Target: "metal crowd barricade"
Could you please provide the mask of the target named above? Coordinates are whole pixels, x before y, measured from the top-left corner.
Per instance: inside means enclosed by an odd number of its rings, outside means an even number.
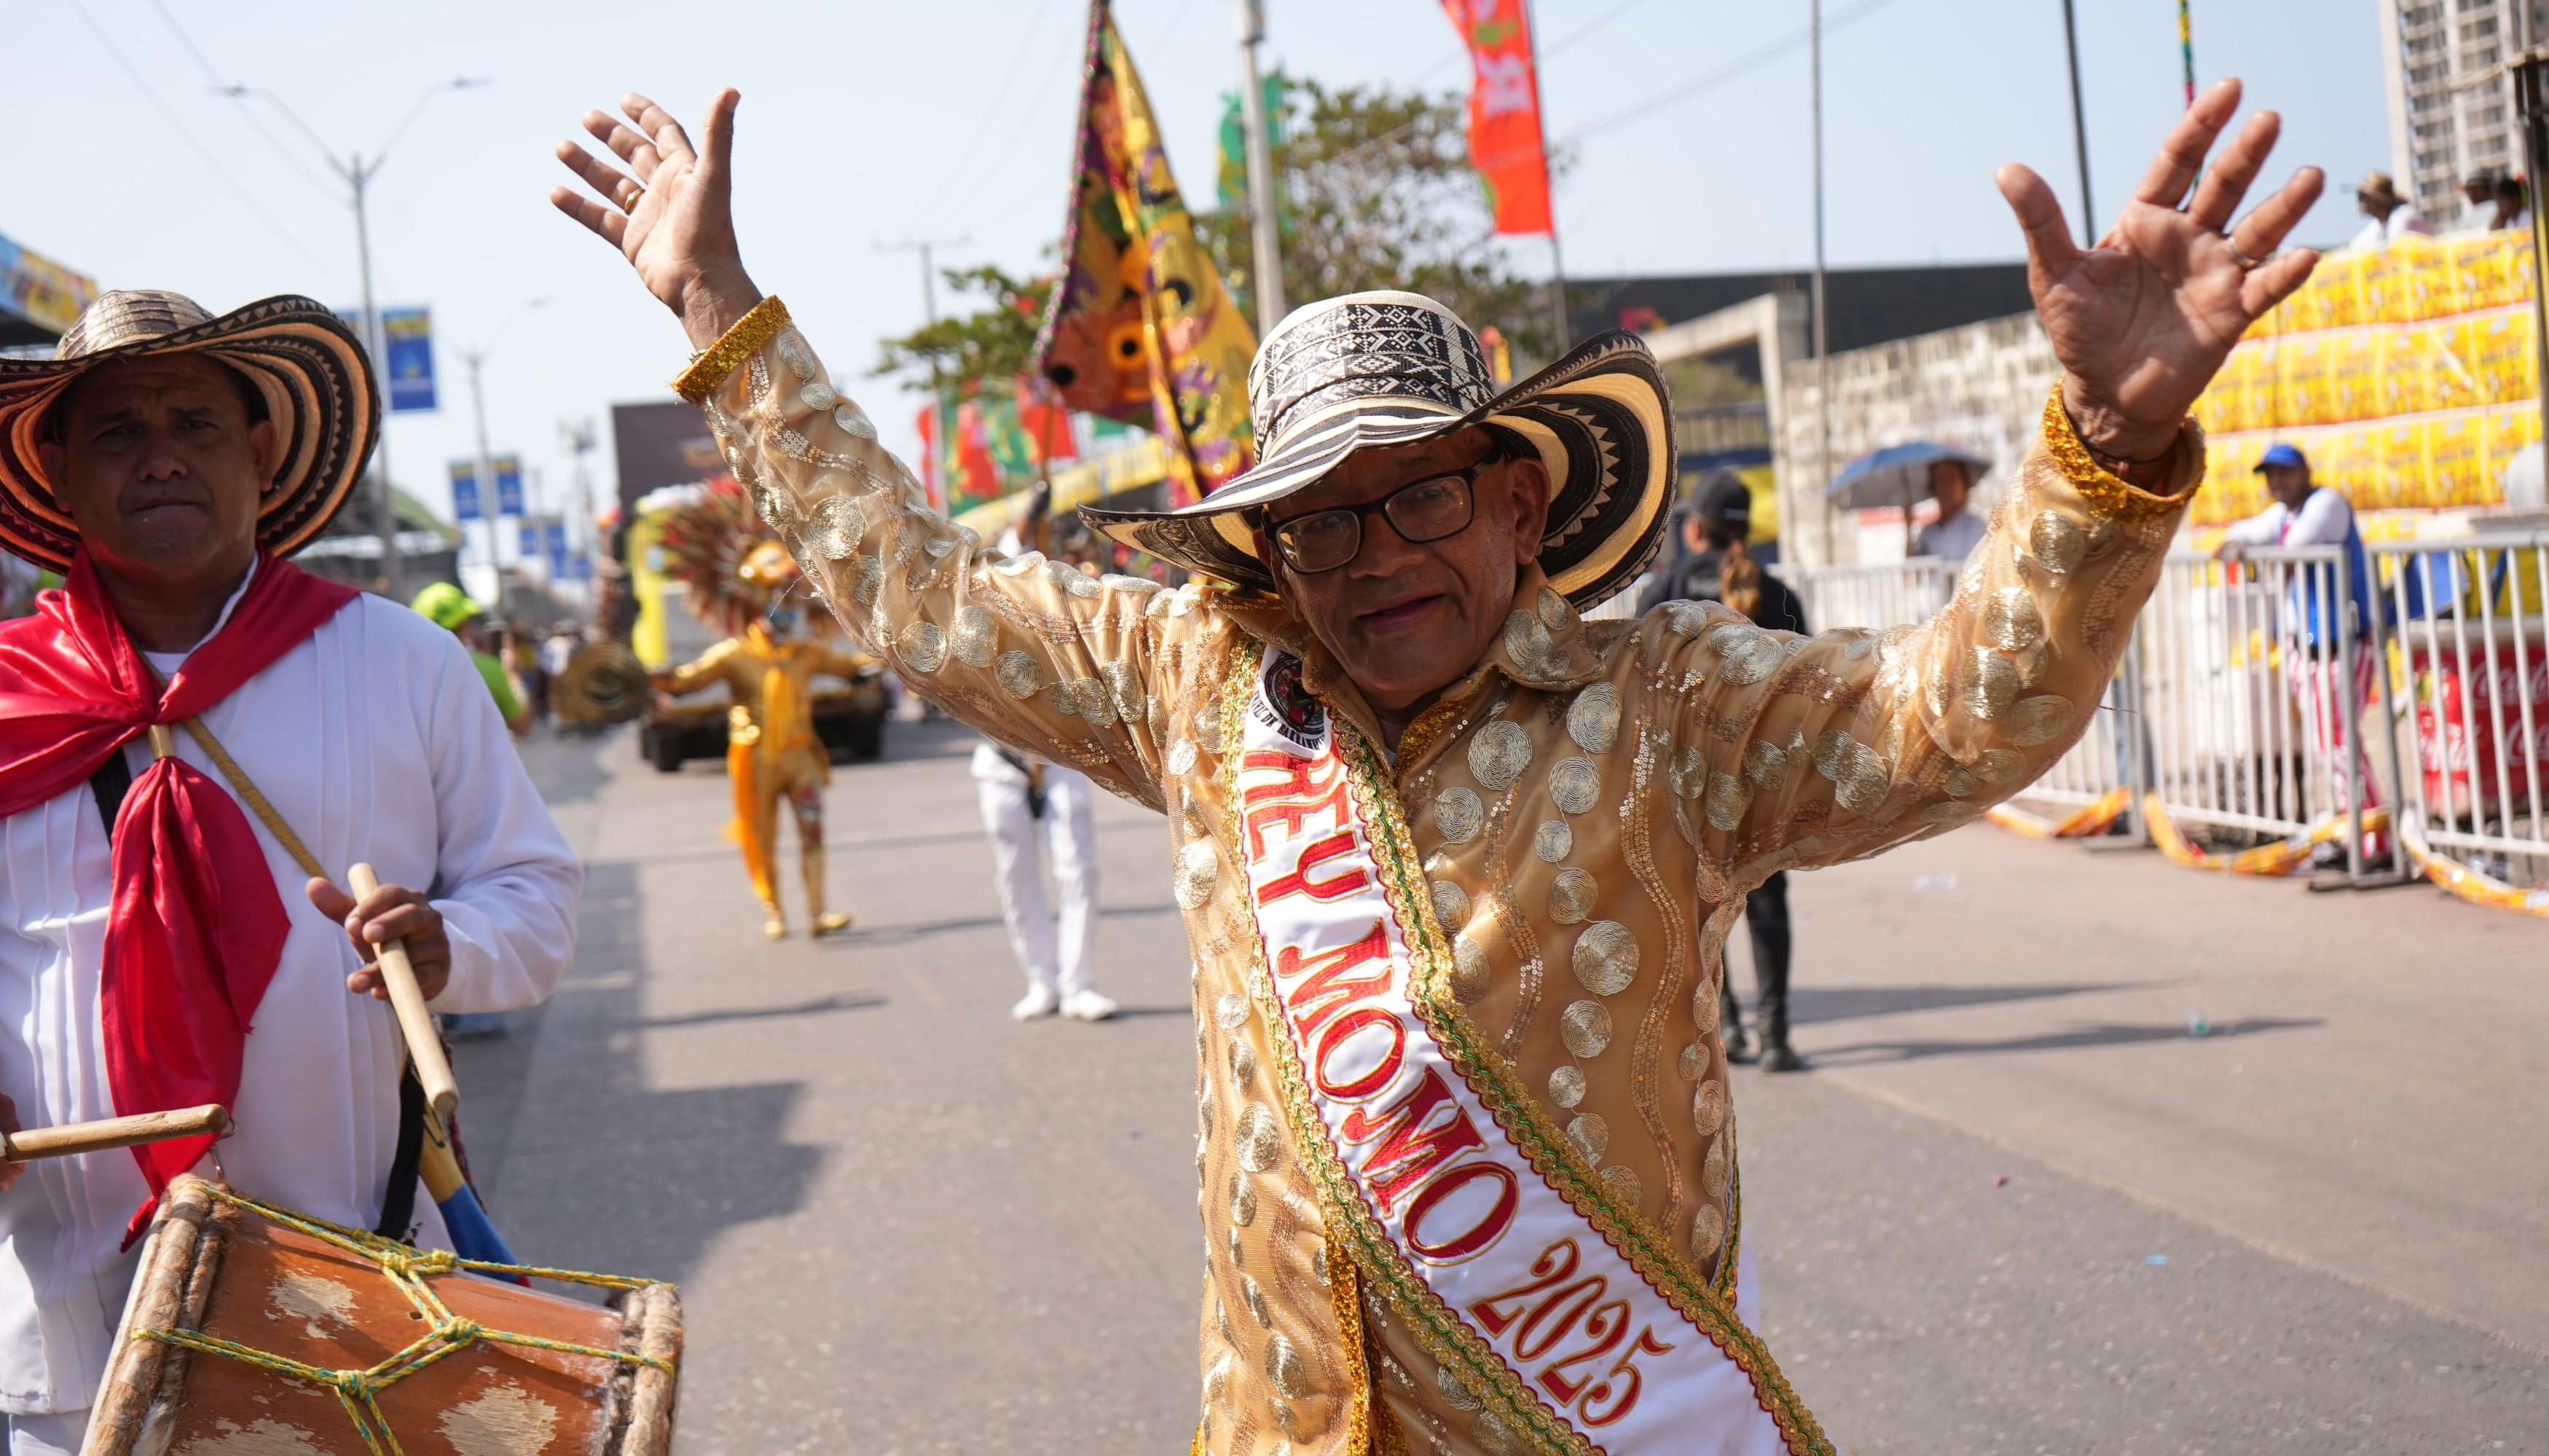
[[[2377,618],[2380,702],[2389,728],[2384,754],[2398,795],[2402,837],[2413,857],[2442,862],[2445,874],[2474,871],[2482,899],[2533,896],[2549,887],[2549,795],[2541,783],[2549,759],[2549,531],[2475,536],[2443,543],[2393,543],[2371,552],[2380,602]]]
[[[1791,583],[1805,600],[1811,626],[1822,628],[1882,628],[1923,623],[1946,605],[1954,593],[1960,564],[1935,557],[1895,563],[1813,568],[1800,571]],[[2137,789],[2141,778],[2129,752],[2135,714],[2131,711],[2134,666],[2128,651],[2124,672],[2111,688],[2081,741],[2016,797],[2076,810],[2101,802],[2120,789]],[[2138,793],[2128,793],[2127,815],[2138,816]]]
[[[2370,694],[2369,659],[2363,654],[2364,602],[2349,553],[2341,546],[2253,550],[2233,563],[2188,554],[2171,555],[2140,621],[2141,701],[2151,745],[2150,787],[2170,819],[2288,840],[2325,830],[2340,817],[2350,875],[2362,875],[2366,795],[2377,784],[2362,747],[2361,718]]]

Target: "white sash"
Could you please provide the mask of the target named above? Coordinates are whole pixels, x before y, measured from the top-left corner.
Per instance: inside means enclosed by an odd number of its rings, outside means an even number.
[[[1263,950],[1255,996],[1274,1027],[1292,1138],[1325,1198],[1331,1228],[1452,1373],[1512,1432],[1544,1451],[1750,1455],[1831,1450],[1751,1332],[1681,1261],[1657,1258],[1652,1231],[1610,1207],[1595,1180],[1558,1150],[1554,1129],[1481,1057],[1455,1046],[1472,1035],[1442,988],[1445,953],[1391,788],[1368,744],[1299,687],[1298,663],[1270,647],[1255,663],[1234,664],[1232,783],[1239,844]]]

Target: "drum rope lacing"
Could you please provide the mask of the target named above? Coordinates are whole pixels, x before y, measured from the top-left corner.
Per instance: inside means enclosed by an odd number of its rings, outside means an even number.
[[[330,1370],[190,1329],[136,1329],[131,1337],[223,1356],[334,1391],[373,1456],[405,1456],[376,1399],[385,1388],[478,1342],[508,1344],[621,1362],[674,1374],[672,1363],[655,1357],[493,1329],[454,1315],[433,1293],[426,1279],[460,1270],[507,1276],[525,1276],[629,1292],[659,1286],[661,1281],[470,1259],[442,1250],[424,1251],[382,1236],[297,1214],[221,1187],[207,1185],[211,1196],[281,1228],[290,1228],[376,1263],[430,1326],[424,1336],[369,1368]]]

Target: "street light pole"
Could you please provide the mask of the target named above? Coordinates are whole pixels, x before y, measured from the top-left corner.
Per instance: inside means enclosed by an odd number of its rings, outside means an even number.
[[[1812,132],[1812,173],[1814,224],[1814,266],[1811,286],[1819,440],[1815,496],[1820,503],[1825,564],[1834,564],[1836,551],[1832,508],[1827,492],[1831,481],[1832,441],[1827,310],[1826,212],[1824,147],[1823,65],[1821,0],[1810,0],[1810,49]]]
[[[348,188],[355,223],[362,301],[363,346],[378,372],[386,350],[373,286],[366,193],[394,145],[427,106],[443,92],[486,85],[486,79],[460,76],[426,87],[380,147],[368,160],[357,150],[341,161],[317,134],[277,93],[234,84],[216,86],[218,92],[243,104],[252,96],[268,101],[316,149]],[[394,488],[389,467],[386,398],[376,454],[370,466],[374,473],[373,500],[381,554],[381,590],[395,599],[406,596],[397,540]]]
[[[1287,312],[1280,253],[1279,217],[1258,49],[1265,36],[1264,0],[1233,0],[1243,77],[1241,101],[1252,224],[1252,242],[1259,334],[1261,338],[1272,331]]]
[[[940,479],[949,446],[945,436],[947,422],[943,400],[944,379],[934,350],[932,354],[929,413],[932,438],[925,444],[930,457],[925,463],[924,478],[936,484],[941,499],[934,503],[944,509],[950,498],[948,482]],[[878,252],[916,251],[920,265],[923,285],[925,324],[934,327],[938,320],[935,299],[934,250],[940,246],[961,246],[970,242],[970,235],[953,238],[907,238],[897,244],[877,243]]]
[[[2096,226],[2085,126],[2085,117],[2074,7],[2074,0],[2063,0],[2063,14],[2075,138],[2075,149],[2082,199],[2082,228],[2085,245],[2094,246],[2099,235]]]

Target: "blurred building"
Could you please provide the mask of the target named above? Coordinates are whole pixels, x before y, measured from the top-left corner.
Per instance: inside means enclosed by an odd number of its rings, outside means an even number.
[[[2436,227],[2449,227],[2468,210],[2457,189],[2464,179],[2488,172],[2520,173],[2525,167],[2510,76],[2488,77],[2491,70],[2549,37],[2549,0],[2381,0],[2384,62],[2392,144],[2392,172],[2415,207]]]
[[[0,235],[0,353],[50,355],[54,343],[98,293],[95,281]]]

